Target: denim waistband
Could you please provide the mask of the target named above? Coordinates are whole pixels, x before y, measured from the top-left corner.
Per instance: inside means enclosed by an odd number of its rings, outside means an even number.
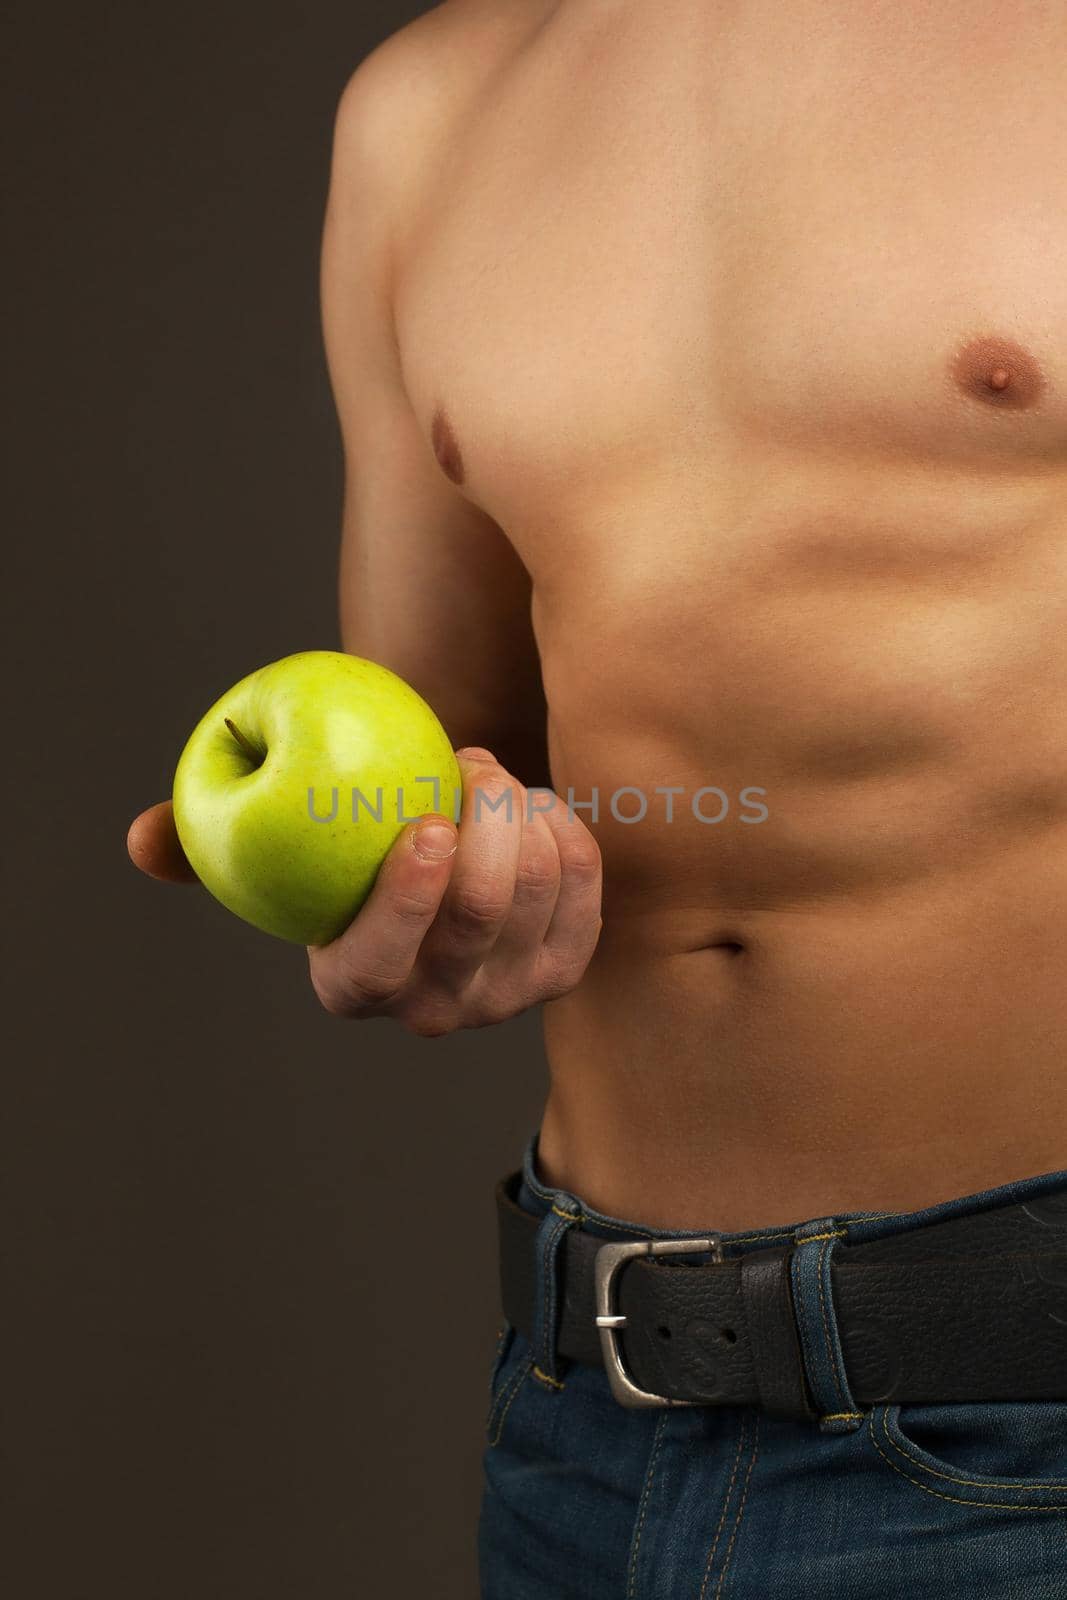
[[[850,1245],[881,1239],[945,1221],[1008,1205],[1044,1201],[1041,1220],[1067,1234],[1067,1168],[1026,1178],[908,1212],[847,1211],[830,1213],[835,1227],[842,1229]],[[517,1197],[518,1205],[539,1216],[562,1204],[563,1209],[580,1212],[583,1230],[609,1239],[623,1235],[650,1239],[700,1237],[710,1232],[719,1232],[725,1255],[737,1255],[793,1239],[811,1223],[824,1217],[733,1232],[717,1229],[713,1217],[701,1228],[667,1229],[599,1212],[574,1192],[546,1184],[537,1171],[538,1128],[527,1139],[522,1162],[522,1182]]]
[[[546,1184],[537,1171],[538,1129],[529,1136],[524,1153],[518,1205],[540,1217],[537,1235],[537,1292],[531,1340],[538,1380],[559,1390],[564,1386],[564,1362],[556,1346],[563,1290],[560,1267],[566,1236],[573,1227],[612,1240],[702,1239],[716,1233],[726,1258],[777,1247],[788,1252],[791,1301],[810,1406],[815,1407],[820,1433],[848,1433],[860,1428],[865,1416],[853,1397],[833,1292],[833,1268],[843,1246],[859,1246],[868,1262],[872,1252],[921,1252],[936,1238],[936,1249],[984,1254],[994,1239],[1023,1234],[1028,1242],[1023,1255],[1062,1252],[1067,1241],[1067,1169],[1041,1174],[909,1212],[851,1211],[732,1232],[717,1228],[712,1217],[704,1228],[670,1230],[602,1213],[571,1191]],[[1029,1271],[1045,1282],[1044,1273],[1031,1263]],[[980,1213],[997,1211],[983,1227]]]

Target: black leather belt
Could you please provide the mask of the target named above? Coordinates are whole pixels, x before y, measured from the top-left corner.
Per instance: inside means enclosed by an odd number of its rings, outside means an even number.
[[[1015,1204],[853,1245],[840,1240],[831,1261],[832,1295],[851,1394],[858,1404],[1067,1399],[1067,1229],[1036,1225],[1032,1210]],[[616,1398],[625,1405],[759,1405],[778,1416],[816,1417],[807,1388],[791,1292],[790,1245],[697,1262],[694,1241],[605,1240],[576,1225],[569,1227],[560,1249],[557,1353],[570,1360],[606,1367]],[[496,1184],[502,1312],[528,1338],[533,1325],[538,1261],[534,1245],[541,1218],[516,1204],[522,1174],[516,1171]],[[703,1255],[716,1255],[717,1235],[703,1239]]]

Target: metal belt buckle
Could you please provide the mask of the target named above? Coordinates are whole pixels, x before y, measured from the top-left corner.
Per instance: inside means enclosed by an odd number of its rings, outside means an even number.
[[[643,1240],[630,1242],[607,1242],[598,1249],[595,1260],[596,1322],[600,1335],[604,1362],[613,1396],[623,1405],[633,1407],[697,1405],[698,1401],[680,1400],[655,1394],[634,1385],[622,1365],[615,1330],[626,1326],[626,1316],[618,1313],[613,1296],[615,1276],[622,1263],[635,1256],[686,1253],[712,1252],[712,1260],[720,1262],[724,1260],[720,1234],[715,1233],[700,1239]]]

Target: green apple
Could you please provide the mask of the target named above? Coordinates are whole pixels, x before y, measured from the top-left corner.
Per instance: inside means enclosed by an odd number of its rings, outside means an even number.
[[[181,754],[173,784],[174,817],[180,843],[203,885],[229,910],[263,931],[306,945],[323,945],[341,933],[364,903],[382,862],[405,823],[432,810],[457,819],[462,789],[460,772],[449,738],[429,705],[395,673],[371,661],[335,651],[305,651],[277,660],[242,679],[213,705],[194,730]]]

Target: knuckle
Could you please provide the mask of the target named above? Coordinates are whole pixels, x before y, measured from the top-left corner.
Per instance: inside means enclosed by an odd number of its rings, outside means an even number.
[[[521,785],[502,768],[495,766],[479,773],[469,798],[465,797],[465,810],[469,805],[469,814],[481,822],[497,817],[511,822],[522,817],[524,791]]]
[[[458,891],[449,908],[449,920],[454,931],[461,935],[477,936],[490,931],[503,922],[510,908],[510,900],[501,893],[486,886],[481,887],[471,886]]]
[[[579,884],[593,884],[599,879],[601,871],[601,856],[596,842],[583,827],[582,833],[566,834],[560,845],[560,852],[562,871],[570,878]]]
[[[433,1006],[423,1002],[410,1005],[397,1013],[397,1019],[406,1031],[418,1037],[429,1038],[441,1037],[455,1031],[457,1024],[454,1012],[446,1009],[439,1005]]]
[[[309,952],[309,975],[314,994],[325,1012],[334,1017],[357,1017],[389,1003],[395,996],[404,980],[395,968],[368,966],[340,946],[327,953]]]
[[[312,969],[312,986],[321,1005],[331,1015],[346,1017],[358,1016],[370,1008],[385,1005],[398,993],[399,983],[395,972],[363,968],[335,966],[325,970]]]
[[[315,984],[315,991],[320,1004],[323,1010],[332,1017],[345,1018],[352,1014],[349,1004],[340,991],[326,990]]]
[[[501,802],[511,795],[513,804],[519,789],[518,783],[501,767],[492,767],[485,775],[480,777],[477,787],[487,801]]]
[[[525,1009],[530,1001],[518,1001],[512,996],[504,994],[497,988],[491,993],[484,993],[468,1005],[467,1026],[474,1028],[493,1026],[509,1020]]]
[[[582,950],[555,957],[542,966],[539,976],[539,993],[542,999],[548,1000],[560,998],[572,991],[580,981],[589,963],[589,953]]]
[[[350,979],[350,990],[354,1003],[360,1007],[384,1005],[393,999],[397,992],[397,984],[394,976],[386,973],[362,971]]]
[[[572,976],[559,969],[543,979],[541,987],[541,1000],[548,1001],[562,998],[568,994],[575,988],[580,977],[580,973]]]
[[[319,1004],[327,1014],[336,1017],[344,1017],[350,1015],[351,1003],[349,998],[341,987],[332,979],[327,979],[313,970],[311,976],[312,987]]]
[[[521,858],[516,875],[516,892],[524,896],[534,898],[550,893],[556,889],[560,880],[560,865],[558,856],[538,853],[525,855]]]
[[[397,922],[409,927],[418,927],[428,923],[431,919],[434,906],[433,901],[416,890],[395,886],[390,889],[388,900],[388,914]]]
[[[478,1028],[490,1026],[509,1021],[540,1001],[536,956],[511,962],[505,970],[483,970],[476,981],[468,990],[464,998],[464,1008],[468,1026]]]

